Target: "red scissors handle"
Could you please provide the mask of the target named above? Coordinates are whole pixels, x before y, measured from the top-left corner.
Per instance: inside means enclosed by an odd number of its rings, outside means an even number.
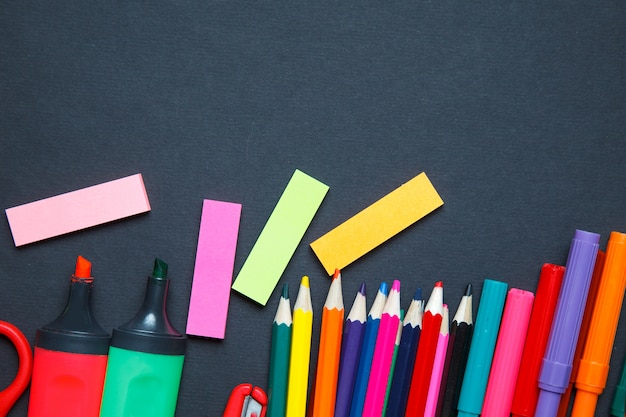
[[[19,360],[19,366],[17,374],[12,383],[4,390],[0,392],[0,417],[5,417],[29,384],[33,365],[33,358],[30,344],[22,332],[16,327],[8,322],[0,321],[0,333],[7,336],[15,347],[17,351]]]
[[[244,383],[235,387],[231,393],[226,408],[222,417],[265,417],[267,402],[267,396],[264,391],[260,388],[248,383]]]

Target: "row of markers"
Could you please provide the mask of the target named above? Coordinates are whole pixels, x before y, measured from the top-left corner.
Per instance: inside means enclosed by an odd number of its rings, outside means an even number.
[[[572,392],[576,392],[571,417],[594,416],[598,396],[605,387],[611,354],[626,285],[626,234],[612,232],[605,252],[599,250],[599,234],[577,230],[571,244],[566,267],[546,263],[542,268],[535,294],[490,279],[484,280],[475,326],[472,317],[472,285],[468,285],[450,325],[447,306],[443,302],[443,284],[436,282],[425,308],[419,288],[405,313],[400,308],[400,281],[394,281],[390,290],[382,283],[367,316],[365,284],[361,284],[348,316],[345,320],[340,271],[335,272],[323,310],[316,372],[307,402],[313,315],[308,277],[303,277],[292,314],[286,284],[283,290],[273,325],[268,391],[269,397],[267,417],[400,417],[404,416],[447,417],[565,416],[570,408]],[[625,416],[625,369],[611,409],[612,416]]]

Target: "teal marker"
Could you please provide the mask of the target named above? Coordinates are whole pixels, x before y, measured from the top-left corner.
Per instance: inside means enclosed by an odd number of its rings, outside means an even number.
[[[623,417],[626,413],[626,358],[625,358],[623,366],[620,380],[616,388],[613,399],[610,412],[611,416]]]
[[[169,281],[167,274],[167,264],[156,258],[152,275],[148,280],[144,302],[137,314],[127,323],[113,330],[109,354],[100,413],[100,417],[130,417],[135,416],[174,417],[186,347],[186,336],[180,334],[170,323],[166,312]]]
[[[486,279],[484,281],[473,335],[459,398],[458,407],[458,417],[478,417],[481,413],[491,365],[506,297],[508,285],[502,282]]]

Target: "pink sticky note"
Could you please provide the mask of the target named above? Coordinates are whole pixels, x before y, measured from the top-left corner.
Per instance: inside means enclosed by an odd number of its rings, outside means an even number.
[[[59,195],[14,207],[5,210],[16,247],[124,218],[149,211],[150,206],[141,174],[130,176]]]
[[[191,293],[186,333],[192,335],[223,339],[225,334],[226,323],[229,303],[241,210],[241,204],[217,201],[205,199],[203,205]]]

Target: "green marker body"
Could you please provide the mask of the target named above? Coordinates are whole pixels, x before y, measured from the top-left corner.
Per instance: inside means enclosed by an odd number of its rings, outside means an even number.
[[[184,355],[162,355],[135,351],[111,347],[109,351],[109,360],[107,370],[105,388],[101,407],[100,416],[149,416],[153,417],[164,416],[174,416],[184,360]]]
[[[133,319],[113,331],[109,353],[100,413],[100,417],[174,417],[183,366],[186,345],[186,337],[182,335],[171,325],[167,316],[166,305],[169,282],[167,278],[167,264],[157,258],[152,277],[148,278],[146,293],[143,305]]]

